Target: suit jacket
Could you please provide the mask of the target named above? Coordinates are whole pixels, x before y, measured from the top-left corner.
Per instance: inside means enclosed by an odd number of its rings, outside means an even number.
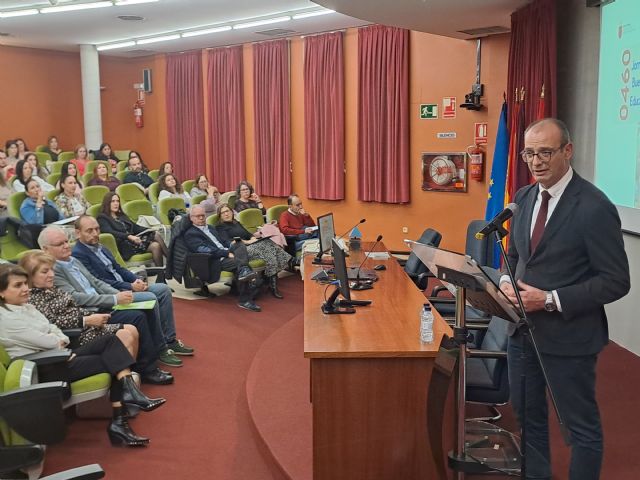
[[[118,264],[115,258],[109,250],[103,247],[102,251],[109,260],[117,273],[122,277],[122,281],[118,280],[94,252],[86,245],[78,241],[75,245],[72,251],[73,257],[80,261],[93,276],[107,283],[112,287],[121,291],[125,290],[128,291],[132,290],[131,283],[137,280],[137,276],[127,269]]]
[[[602,192],[574,172],[572,178],[547,222],[541,241],[534,253],[530,254],[530,233],[533,211],[539,189],[538,184],[526,186],[516,193],[515,201],[520,207],[519,213],[513,218],[508,253],[508,260],[516,279],[546,291],[556,290],[560,301],[562,312],[537,311],[527,314],[534,327],[533,333],[542,353],[571,356],[596,354],[608,342],[608,328],[604,305],[620,298],[628,292],[630,287],[629,268],[622,237],[620,219],[614,206]]]
[[[77,264],[80,271],[88,280],[91,285],[98,293],[96,294],[90,294],[84,293],[82,286],[70,273],[67,269],[62,266],[57,261],[54,267],[55,276],[53,284],[61,290],[69,293],[77,304],[84,307],[111,309],[116,303],[115,295],[119,292],[117,290],[106,283],[94,277],[79,260]]]
[[[206,253],[211,255],[216,258],[224,258],[228,257],[230,245],[230,242],[219,233],[215,227],[208,225],[206,226],[209,230],[225,248],[221,249],[212,242],[209,237],[197,227],[193,225],[187,229],[184,235],[184,241],[189,251],[193,253]]]

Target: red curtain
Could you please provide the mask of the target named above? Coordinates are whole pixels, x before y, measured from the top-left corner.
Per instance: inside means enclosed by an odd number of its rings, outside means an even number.
[[[174,165],[177,176],[181,180],[194,178],[197,173],[204,171],[205,163],[205,137],[204,133],[203,92],[201,57],[201,51],[179,54],[168,54],[166,70],[166,98],[168,129],[169,159]]]
[[[530,175],[527,167],[518,154],[523,148],[523,132],[529,124],[540,117],[555,117],[557,113],[557,75],[556,54],[557,48],[556,25],[556,0],[536,0],[511,15],[511,37],[508,72],[508,99],[509,125],[516,126],[512,136],[518,143],[512,147],[516,158],[510,159],[509,172],[510,181],[509,186],[511,197],[521,187],[530,183]]]
[[[208,53],[208,69],[207,84],[209,95],[208,109],[209,119],[210,162],[213,174],[211,181],[223,192],[235,189],[239,182],[246,178],[245,161],[245,147],[243,85],[243,57],[242,46],[212,49]]]
[[[289,70],[289,45],[287,39],[253,44],[253,65],[255,128],[255,138],[256,190],[258,194],[278,197],[287,196],[291,193],[291,158],[290,125]]]
[[[409,30],[377,25],[359,29],[358,40],[359,87],[358,92],[359,101],[358,122],[358,199],[362,201],[372,201],[392,203],[404,203],[410,201],[409,150],[409,100],[408,95],[409,55]]]
[[[312,199],[337,200],[344,199],[344,172],[345,168],[344,137],[344,78],[343,37],[341,32],[304,37],[305,54],[304,61],[305,155],[307,196]]]

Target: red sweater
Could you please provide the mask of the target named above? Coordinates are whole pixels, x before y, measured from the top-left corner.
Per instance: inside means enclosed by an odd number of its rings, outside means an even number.
[[[315,223],[309,214],[299,215],[293,215],[289,209],[280,214],[279,225],[280,231],[285,235],[296,235],[303,234],[306,227],[315,226]]]

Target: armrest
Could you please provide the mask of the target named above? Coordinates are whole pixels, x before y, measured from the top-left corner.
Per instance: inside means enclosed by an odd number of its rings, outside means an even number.
[[[25,468],[40,463],[44,458],[45,451],[44,446],[38,445],[21,445],[17,446],[0,447],[0,472],[10,472]]]
[[[27,360],[33,361],[37,366],[51,365],[61,363],[68,361],[72,353],[70,349],[61,349],[59,350],[50,350],[31,354],[20,357],[21,358]]]
[[[105,472],[99,464],[92,464],[68,470],[40,478],[40,480],[92,480],[104,478]]]
[[[82,328],[70,328],[68,329],[63,329],[62,331],[65,335],[71,339],[78,338],[81,334],[83,330]]]
[[[469,356],[472,358],[480,358],[507,359],[507,351],[494,351],[474,349],[468,349]]]

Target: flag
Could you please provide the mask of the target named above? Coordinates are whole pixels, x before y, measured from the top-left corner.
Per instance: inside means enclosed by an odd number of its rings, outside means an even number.
[[[510,203],[519,189],[529,184],[530,178],[528,166],[520,157],[520,152],[524,145],[525,115],[525,93],[523,87],[519,93],[516,89],[516,97],[515,110],[511,116],[509,157],[508,164],[507,187],[506,203]]]
[[[538,106],[537,111],[536,120],[540,120],[545,118],[545,87],[543,83],[542,87],[538,102]]]
[[[507,174],[507,168],[509,152],[509,141],[510,137],[507,122],[507,102],[504,101],[499,119],[494,151],[485,217],[488,222],[505,208],[505,189]],[[493,259],[493,268],[500,268],[500,253],[499,246],[496,242],[494,246]]]

